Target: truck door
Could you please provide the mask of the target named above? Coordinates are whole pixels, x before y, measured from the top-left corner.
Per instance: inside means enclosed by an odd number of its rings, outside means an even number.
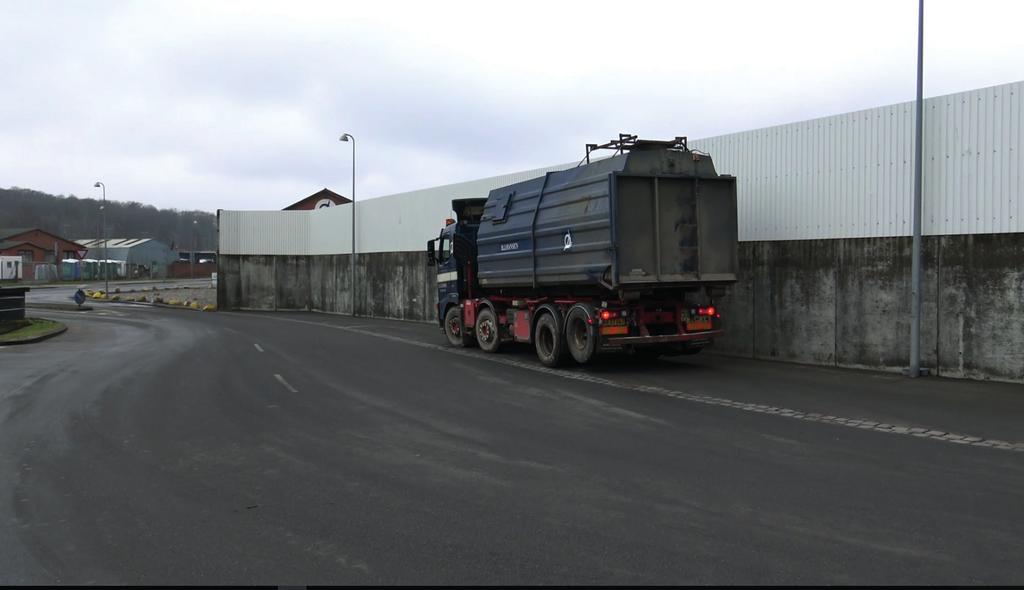
[[[444,314],[450,304],[458,305],[460,298],[459,282],[460,266],[453,252],[453,237],[455,226],[451,225],[442,230],[440,235],[437,252],[437,277],[438,299],[438,311],[439,321],[443,321]]]

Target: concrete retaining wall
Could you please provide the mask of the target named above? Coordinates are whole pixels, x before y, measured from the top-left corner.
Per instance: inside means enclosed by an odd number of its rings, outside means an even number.
[[[349,314],[352,308],[350,254],[302,256],[225,255],[219,255],[218,293],[219,309],[268,310],[305,310]],[[433,321],[436,301],[436,273],[427,266],[424,252],[357,253],[355,266],[356,286],[356,315],[420,321]]]
[[[906,368],[909,348],[909,310],[911,237],[828,240],[752,242],[740,243],[741,279],[720,303],[728,336],[716,344],[716,351],[748,357],[840,366],[895,370]],[[924,237],[923,246],[922,364],[943,376],[1024,382],[1024,233]]]
[[[755,358],[838,366],[898,370],[906,366],[909,344],[910,237],[748,242],[740,243],[740,280],[718,304],[722,311],[728,336],[715,344],[718,352]],[[1024,382],[1024,233],[924,237],[922,333],[923,364],[940,375]],[[220,255],[218,300],[221,309],[293,309],[351,313],[349,255],[295,256]],[[422,252],[383,252],[356,255],[356,309],[358,315],[435,322],[436,280]]]

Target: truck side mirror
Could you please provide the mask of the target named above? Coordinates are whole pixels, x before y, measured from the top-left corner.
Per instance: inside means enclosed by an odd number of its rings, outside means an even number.
[[[436,256],[435,247],[436,240],[427,240],[427,266],[437,266],[437,261]]]

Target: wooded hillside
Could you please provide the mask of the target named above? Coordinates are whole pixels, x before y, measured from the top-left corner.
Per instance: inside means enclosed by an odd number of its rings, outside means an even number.
[[[9,189],[0,189],[0,228],[40,228],[68,239],[101,237],[101,200],[93,198],[80,198],[73,196],[57,196],[29,189],[13,187]],[[197,250],[216,250],[216,215],[201,211],[181,211],[174,209],[162,209],[136,202],[106,201],[107,238],[154,238],[173,246],[178,250],[190,250],[192,244],[194,219]]]

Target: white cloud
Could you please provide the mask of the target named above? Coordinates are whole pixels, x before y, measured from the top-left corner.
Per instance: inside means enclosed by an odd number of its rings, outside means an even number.
[[[647,137],[702,137],[913,99],[917,2],[897,2],[604,2],[431,3],[419,2],[122,2],[112,3],[6,2],[0,6],[0,185],[18,185],[58,193],[89,194],[97,177],[108,183],[111,197],[184,208],[278,208],[326,185],[348,194],[350,146],[336,141],[340,132],[352,132],[358,140],[360,198],[572,160],[581,154],[582,144],[629,130]],[[926,94],[934,95],[1024,78],[1024,41],[1017,33],[1024,2],[929,0],[926,7]]]

